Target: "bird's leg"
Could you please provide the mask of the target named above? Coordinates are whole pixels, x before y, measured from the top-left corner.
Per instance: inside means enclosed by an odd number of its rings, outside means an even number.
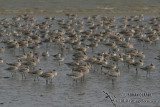
[[[23,47],[23,55],[25,52],[25,47]]]
[[[52,82],[52,78],[50,82],[51,84]]]
[[[117,68],[118,66],[118,61],[117,63]]]
[[[11,75],[13,78],[13,73],[11,71]]]
[[[81,82],[83,79],[83,77],[81,77]]]
[[[37,76],[37,80],[39,81],[38,74]]]
[[[101,74],[102,72],[102,66],[101,68]]]
[[[112,79],[112,85],[114,85],[114,79]]]
[[[34,77],[34,81],[36,81],[36,74]]]
[[[76,82],[76,87],[77,85],[77,79],[75,80]]]
[[[24,73],[24,79],[26,79],[26,75]]]
[[[138,74],[138,69],[136,67],[136,74]]]
[[[48,80],[46,78],[46,84],[48,84]]]
[[[94,52],[93,46],[92,48],[92,52]]]
[[[21,75],[22,77],[22,81],[23,79],[23,73]]]
[[[83,77],[83,81],[84,81],[85,75],[84,73]]]
[[[147,78],[148,76],[148,70],[146,76]]]
[[[48,43],[46,43],[46,52],[48,48]]]

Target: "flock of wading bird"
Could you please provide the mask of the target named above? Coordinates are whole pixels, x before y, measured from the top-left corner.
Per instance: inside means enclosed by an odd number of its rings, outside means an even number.
[[[6,62],[4,63],[8,66],[5,70],[10,72],[13,77],[16,72],[22,74],[22,79],[26,79],[26,74],[30,74],[34,76],[34,80],[37,81],[39,77],[46,79],[46,83],[50,82],[58,73],[55,69],[48,71],[44,72],[42,68],[36,70],[35,67],[40,61],[41,57],[52,57],[55,61],[59,63],[59,68],[63,64],[65,64],[71,69],[72,73],[66,75],[74,79],[77,84],[77,79],[84,80],[84,76],[91,71],[99,72],[103,75],[106,75],[110,77],[117,78],[120,74],[120,67],[126,67],[126,69],[135,68],[135,73],[146,71],[146,76],[148,77],[151,71],[155,70],[155,65],[152,63],[144,67],[143,59],[145,58],[145,54],[134,46],[137,42],[142,44],[142,48],[147,47],[152,44],[159,40],[160,30],[160,17],[154,16],[147,19],[144,18],[143,14],[139,15],[131,16],[122,16],[117,18],[113,16],[105,16],[95,15],[89,16],[79,17],[75,14],[67,14],[62,17],[46,17],[42,20],[39,20],[32,16],[25,14],[7,18],[1,19],[0,24],[0,37],[2,48],[1,46],[0,51],[1,55],[5,55],[2,53],[6,50],[15,50],[14,56],[18,60],[11,62]],[[64,62],[67,57],[64,57],[68,54],[71,54],[73,62]],[[53,51],[56,47],[59,50],[57,54],[53,55],[48,51],[52,47]],[[39,49],[43,46],[45,52],[41,52]],[[21,54],[16,54],[18,48]],[[160,60],[160,56],[158,56],[154,59]],[[0,63],[4,62],[0,57]]]

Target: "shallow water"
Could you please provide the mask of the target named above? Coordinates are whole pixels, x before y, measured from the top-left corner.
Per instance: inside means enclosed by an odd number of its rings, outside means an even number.
[[[160,66],[160,62],[154,59],[155,57],[159,55],[160,41],[157,41],[156,46],[154,43],[148,46],[148,48],[142,48],[142,44],[135,40],[131,41],[138,50],[143,50],[146,56],[144,60],[144,66],[154,62],[156,69],[152,72],[150,77],[146,77],[146,73],[140,70],[137,76],[135,72],[135,68],[131,67],[130,71],[124,64],[119,64],[119,68],[121,72],[121,76],[117,78],[113,85],[111,78],[109,78],[97,71],[94,72],[92,71],[86,75],[84,81],[78,81],[77,86],[76,87],[75,81],[65,75],[68,73],[71,73],[71,69],[68,68],[64,63],[71,62],[72,55],[72,51],[66,54],[65,60],[59,67],[57,62],[53,60],[52,56],[46,58],[40,57],[41,59],[40,64],[39,62],[35,69],[42,68],[45,72],[53,69],[57,69],[58,75],[53,79],[53,83],[45,85],[45,80],[41,78],[39,82],[38,81],[34,82],[32,76],[28,75],[26,80],[21,80],[21,76],[17,73],[14,77],[10,77],[10,73],[4,70],[7,67],[6,62],[12,62],[17,60],[14,56],[14,51],[16,55],[23,53],[18,50],[6,50],[4,54],[0,54],[3,59],[4,59],[4,63],[0,65],[0,106],[3,107],[45,107],[43,106],[52,107],[84,107],[114,107],[110,100],[106,98],[106,94],[103,93],[103,91],[108,92],[112,96],[116,96],[114,103],[119,107],[147,107],[160,106],[160,90],[159,92],[160,87],[159,82],[160,84],[160,70],[159,72]],[[86,52],[91,56],[95,55],[95,53],[106,50],[108,50],[108,48],[101,45],[99,47],[94,49],[94,53],[92,53],[90,48]],[[52,45],[48,50],[51,55],[53,55],[59,52],[58,48]],[[142,97],[138,96],[129,96],[128,93],[148,93],[152,96],[146,96]],[[45,45],[42,45],[38,52],[45,52]],[[45,17],[36,17],[40,22]],[[61,17],[57,17],[57,19],[67,18],[61,15]],[[151,16],[145,16],[146,20]],[[1,43],[0,47],[5,45]],[[59,27],[55,26],[55,30]],[[27,49],[28,52],[32,50]],[[79,18],[81,19],[81,15]],[[3,78],[8,77],[10,78]],[[143,102],[148,101],[150,102]]]
[[[158,0],[99,0],[55,0],[26,0],[0,0],[0,13],[3,14],[21,14],[25,13],[32,14],[61,14],[68,13],[87,14],[143,14],[159,14],[160,12],[160,1]]]

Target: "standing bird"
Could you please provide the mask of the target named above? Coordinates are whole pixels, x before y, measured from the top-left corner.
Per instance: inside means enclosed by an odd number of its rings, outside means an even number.
[[[17,66],[11,66],[5,69],[5,70],[9,71],[9,73],[10,71],[13,78],[13,73],[17,73],[15,72],[19,69],[18,68]]]
[[[109,64],[101,66],[101,71],[102,73],[102,68],[105,68],[107,70],[113,70],[117,68],[116,64],[114,63],[109,63]]]
[[[0,58],[0,64],[4,62],[2,58]]]
[[[59,63],[59,67],[61,64],[61,62],[63,62],[65,58],[65,55],[63,53],[60,53],[53,55],[55,61],[56,59]]]
[[[83,76],[83,72],[81,71],[76,71],[78,72],[74,72],[70,74],[65,74],[68,76],[74,79],[76,82],[77,84],[77,79],[82,77]]]
[[[146,77],[149,73],[150,76],[150,72],[155,69],[155,65],[151,63],[151,64],[142,68],[141,69],[147,72]]]
[[[3,53],[5,50],[5,48],[3,47],[0,48],[0,53]]]
[[[112,71],[104,72],[104,74],[112,78],[112,84],[114,84],[114,79],[119,76],[120,76],[120,72],[119,69],[116,69],[116,71]]]
[[[17,67],[21,66],[21,60],[18,60],[18,61],[10,63],[5,63],[12,66],[17,66]]]
[[[44,52],[42,52],[42,56],[45,57],[49,57],[50,55],[48,51]]]
[[[30,71],[29,67],[25,67],[23,68],[19,68],[18,71],[22,76],[22,81],[23,79],[24,77],[26,80],[26,78],[25,74],[29,72]]]
[[[48,80],[51,80],[51,83],[54,76],[57,76],[57,74],[56,70],[51,70],[53,71],[43,73],[39,76],[46,79],[46,84],[48,84]]]
[[[118,68],[116,71],[111,71],[105,72],[105,74],[112,77],[116,77],[120,76],[120,72]]]
[[[143,66],[143,62],[144,61],[140,60],[136,62],[134,62],[130,65],[134,65],[132,66],[136,67],[136,75],[138,72],[138,67],[139,67]]]
[[[42,74],[43,72],[43,71],[40,67],[40,69],[30,72],[29,71],[30,74],[35,75],[34,80],[34,81],[38,80],[39,82],[38,76]]]

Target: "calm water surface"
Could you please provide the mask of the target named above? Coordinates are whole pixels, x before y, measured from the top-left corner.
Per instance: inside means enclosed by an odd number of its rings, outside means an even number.
[[[35,14],[59,14],[68,13],[87,14],[111,14],[155,14],[159,14],[160,12],[160,1],[158,0],[0,0],[0,13],[3,14],[20,14],[24,13]]]

